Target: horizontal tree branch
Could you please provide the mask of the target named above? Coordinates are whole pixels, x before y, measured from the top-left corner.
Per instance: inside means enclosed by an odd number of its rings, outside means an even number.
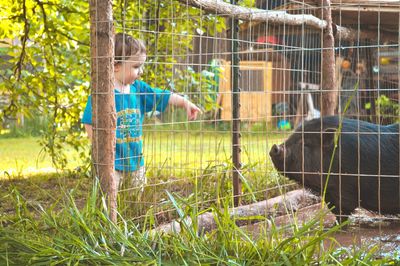
[[[282,228],[287,226],[296,224],[297,226],[301,226],[311,221],[317,217],[320,217],[322,224],[324,228],[328,228],[333,227],[336,223],[336,216],[327,209],[326,205],[322,206],[321,202],[313,205],[302,208],[297,211],[295,215],[290,214],[279,216],[274,218],[273,221],[274,226]],[[271,220],[266,220],[255,224],[247,225],[242,227],[243,230],[251,235],[256,237],[263,236],[267,230],[271,228]],[[319,223],[316,225],[320,225]]]
[[[235,219],[235,223],[239,226],[253,222],[257,222],[256,216],[260,218],[258,221],[263,220],[261,217],[279,216],[294,212],[302,208],[318,203],[320,198],[303,189],[291,191],[283,195],[249,205],[245,205],[230,209],[229,213],[232,219]],[[198,229],[199,232],[208,232],[218,228],[213,213],[208,212],[203,214],[202,214],[197,217]],[[182,221],[173,221],[170,223],[162,225],[154,229],[156,232],[173,233],[177,233],[181,232],[181,223],[191,226],[192,222],[191,218],[187,217]],[[245,218],[247,217],[251,217],[251,221]]]
[[[224,16],[239,19],[246,21],[257,21],[266,22],[274,24],[300,25],[305,24],[318,29],[324,29],[326,26],[326,22],[317,18],[317,17],[310,15],[294,15],[288,14],[284,11],[266,10],[261,9],[244,7],[230,4],[225,2],[221,0],[177,0],[180,2],[195,7],[199,8],[207,12],[222,16]]]
[[[289,14],[284,11],[268,10],[244,7],[230,4],[220,0],[177,0],[180,2],[203,10],[213,14],[242,20],[246,21],[267,22],[270,24],[299,26],[304,25],[311,27],[315,29],[324,30],[327,26],[327,22],[312,15],[308,15],[304,14],[296,15]],[[343,40],[355,40],[360,39],[379,40],[383,42],[392,41],[396,42],[399,40],[399,36],[395,33],[380,31],[380,34],[376,31],[365,30],[358,32],[358,30],[340,26],[335,26],[336,38]]]

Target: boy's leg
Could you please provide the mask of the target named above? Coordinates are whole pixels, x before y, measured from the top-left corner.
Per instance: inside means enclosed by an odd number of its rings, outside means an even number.
[[[118,189],[121,190],[125,190],[140,189],[142,192],[147,181],[145,173],[145,167],[143,166],[138,169],[138,170],[131,172],[124,172],[116,170],[115,172],[116,184]]]
[[[146,175],[145,167],[143,166],[142,165],[139,169],[131,173],[131,184],[133,188],[141,188],[142,191],[147,182]]]
[[[115,170],[115,181],[117,192],[120,189],[124,180],[124,172],[117,170]]]

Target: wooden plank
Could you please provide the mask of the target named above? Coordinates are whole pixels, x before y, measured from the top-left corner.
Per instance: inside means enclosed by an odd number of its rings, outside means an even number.
[[[360,5],[379,6],[398,6],[400,1],[396,0],[332,0],[332,5],[339,5],[344,6],[352,4],[355,5]],[[319,4],[320,0],[305,0],[304,3],[306,4],[310,4],[314,5]]]

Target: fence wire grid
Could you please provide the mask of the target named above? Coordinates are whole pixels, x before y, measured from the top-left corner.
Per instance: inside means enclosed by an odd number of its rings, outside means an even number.
[[[147,50],[147,56],[140,79],[152,87],[170,91],[194,103],[203,111],[195,121],[189,121],[184,109],[169,105],[163,113],[154,109],[139,113],[143,118],[143,125],[117,123],[117,144],[119,131],[123,129],[142,131],[144,168],[147,181],[134,184],[127,182],[119,186],[119,204],[124,208],[120,210],[134,220],[144,219],[149,212],[155,214],[159,223],[171,220],[176,210],[170,201],[171,195],[182,204],[204,210],[211,206],[232,206],[234,186],[232,180],[233,171],[239,170],[241,183],[240,196],[242,205],[269,199],[301,187],[311,188],[306,179],[317,174],[320,188],[328,173],[322,164],[328,156],[323,146],[326,130],[322,121],[323,95],[329,91],[323,81],[324,51],[324,30],[307,21],[311,18],[323,21],[324,8],[319,1],[278,1],[256,0],[250,8],[235,4],[240,14],[219,7],[230,3],[219,1],[208,1],[211,6],[196,6],[193,1],[160,0],[156,1],[118,1],[114,8],[115,33],[125,33],[143,41]],[[330,173],[330,178],[335,181],[326,193],[336,193],[340,199],[335,206],[340,211],[337,215],[347,217],[346,192],[357,195],[356,207],[367,207],[377,213],[387,214],[394,210],[388,218],[397,219],[396,213],[400,208],[400,199],[395,203],[380,199],[386,193],[399,191],[399,130],[397,126],[387,126],[399,122],[400,98],[398,86],[399,76],[399,38],[400,5],[398,1],[367,1],[333,0],[330,7],[333,25],[334,47],[334,70],[335,84],[330,84],[336,94],[334,110],[340,122],[350,118],[351,129],[343,126],[336,153],[338,168]],[[282,168],[279,172],[270,157],[271,149],[284,148],[286,157],[293,143],[284,142],[297,130],[302,148],[294,151],[299,168],[294,168],[285,156]],[[240,170],[232,164],[232,138],[235,120],[240,126]],[[240,70],[239,89],[240,106],[233,105],[232,85],[235,81],[232,71],[235,67]],[[378,206],[368,205],[364,181],[372,178]],[[373,136],[377,149],[368,150],[363,144],[367,135]],[[348,134],[356,148],[349,154],[342,142]],[[309,137],[319,145],[310,144],[316,151],[317,157],[308,152]],[[307,120],[320,119],[314,128],[307,127]],[[348,175],[356,179],[352,187],[346,187]],[[237,54],[240,59],[238,66],[232,63],[232,54]],[[292,174],[302,177],[298,182],[284,177]],[[262,20],[252,15],[255,11],[270,18]],[[239,118],[232,118],[233,110],[239,110]],[[237,52],[232,50],[235,42],[239,45]],[[137,98],[137,93],[123,92]],[[237,28],[231,26],[234,19],[238,24]],[[374,129],[363,123],[375,124]],[[238,39],[232,38],[234,30]],[[375,155],[363,159],[369,153]],[[393,136],[389,142],[386,136]],[[392,198],[400,198],[396,193]],[[371,167],[364,166],[367,161]]]

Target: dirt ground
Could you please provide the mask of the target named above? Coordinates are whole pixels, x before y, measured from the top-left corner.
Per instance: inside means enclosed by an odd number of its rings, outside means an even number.
[[[343,248],[364,247],[368,249],[376,247],[376,257],[390,257],[400,259],[400,219],[397,217],[384,217],[372,214],[362,210],[358,210],[355,215],[351,216],[350,219],[351,223],[342,230],[334,235],[334,237],[338,244]],[[328,241],[325,245],[329,245]]]

